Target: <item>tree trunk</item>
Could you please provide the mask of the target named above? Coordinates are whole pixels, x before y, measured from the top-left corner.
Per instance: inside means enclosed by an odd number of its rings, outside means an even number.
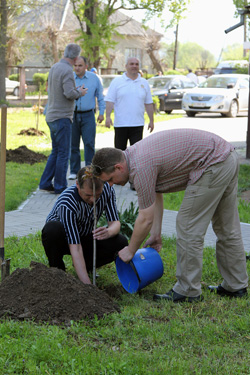
[[[176,68],[177,63],[177,59],[178,43],[178,26],[179,28],[178,22],[176,26],[175,37],[175,43],[174,54],[173,69],[174,71]]]
[[[160,71],[163,73],[163,71],[160,63],[156,57],[155,56],[153,51],[151,50],[147,50],[147,52],[153,64],[154,70],[155,68],[157,72]]]
[[[6,87],[5,83],[6,69],[6,46],[7,36],[6,38],[7,30],[7,7],[6,0],[1,0],[0,17],[0,24],[1,28],[0,39],[0,88],[1,86],[0,95],[0,101],[5,101],[6,99]]]

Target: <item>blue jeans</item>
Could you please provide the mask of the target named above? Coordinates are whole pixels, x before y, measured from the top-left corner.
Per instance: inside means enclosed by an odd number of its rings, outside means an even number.
[[[95,152],[95,144],[96,126],[94,110],[89,112],[84,113],[80,113],[74,114],[74,119],[72,127],[71,154],[70,161],[70,172],[76,174],[81,167],[80,141],[81,136],[83,141],[84,147],[84,153],[85,165],[90,165]]]
[[[67,118],[63,118],[49,123],[48,124],[50,131],[52,143],[52,151],[49,157],[45,168],[41,178],[40,185],[40,189],[47,189],[52,187],[52,180],[54,177],[54,187],[55,193],[60,193],[67,188],[67,181],[66,176],[68,167],[68,163],[70,152],[71,134],[71,130],[72,124],[71,120]]]

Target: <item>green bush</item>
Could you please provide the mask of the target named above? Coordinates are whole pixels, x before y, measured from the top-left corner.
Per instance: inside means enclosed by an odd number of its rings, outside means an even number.
[[[159,97],[156,95],[152,95],[153,103],[154,107],[154,111],[155,113],[159,112],[160,102]]]
[[[10,79],[8,80],[19,81],[19,74],[12,74],[11,75],[10,74],[8,78]]]
[[[174,70],[168,70],[166,74],[167,75],[180,75],[182,74],[178,71]]]
[[[48,78],[48,74],[50,73],[35,73],[33,76],[33,80],[34,84],[38,86],[38,88],[42,93],[46,93],[46,82]]]

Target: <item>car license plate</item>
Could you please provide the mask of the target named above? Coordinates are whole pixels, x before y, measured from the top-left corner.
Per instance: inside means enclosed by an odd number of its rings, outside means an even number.
[[[194,102],[194,104],[193,102],[191,106],[194,107],[200,107],[201,108],[206,107],[206,103],[202,102]]]

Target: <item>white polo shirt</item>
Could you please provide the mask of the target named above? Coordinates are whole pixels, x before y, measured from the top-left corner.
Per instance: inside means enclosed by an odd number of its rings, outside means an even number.
[[[138,73],[138,77],[134,80],[130,79],[125,72],[123,75],[116,78],[111,82],[107,95],[105,97],[105,101],[114,103],[114,127],[127,127],[144,126],[144,120],[145,104],[149,104],[153,103],[150,88],[147,80],[143,78]]]

